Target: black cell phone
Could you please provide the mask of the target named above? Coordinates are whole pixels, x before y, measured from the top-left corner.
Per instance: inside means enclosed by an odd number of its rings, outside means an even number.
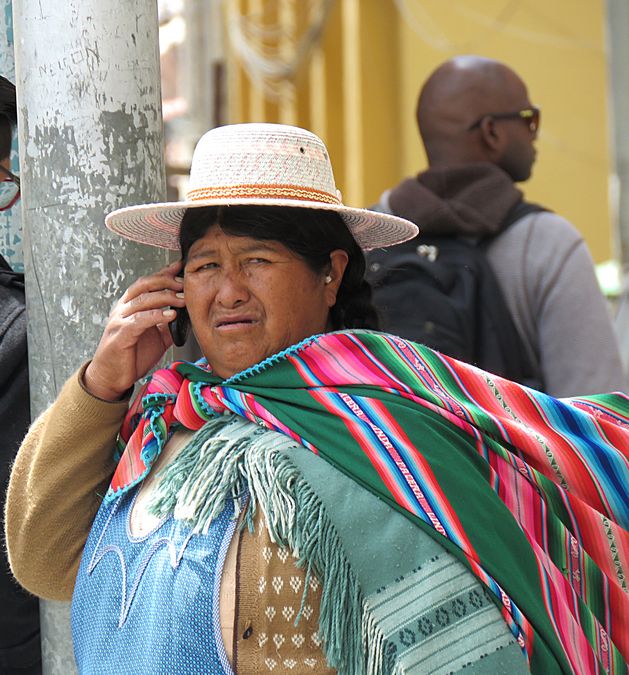
[[[170,333],[172,337],[174,344],[179,347],[182,347],[186,342],[188,335],[190,324],[189,316],[185,307],[183,308],[173,308],[176,312],[176,317],[168,324]]]

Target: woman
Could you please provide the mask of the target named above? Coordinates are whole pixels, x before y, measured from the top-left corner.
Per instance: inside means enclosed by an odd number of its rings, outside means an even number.
[[[627,548],[627,403],[617,396],[559,402],[392,336],[357,329],[376,327],[360,248],[386,246],[415,235],[415,227],[399,218],[344,207],[337,195],[325,147],[314,135],[296,128],[270,125],[238,125],[209,131],[195,150],[189,195],[184,203],[130,207],[107,218],[111,230],[144,243],[181,249],[182,261],[134,283],[115,307],[92,361],[67,383],[55,405],[33,425],[16,462],[8,495],[7,542],[16,579],[36,594],[61,599],[73,594],[73,633],[80,672],[311,673],[431,673],[476,668],[477,672],[622,672],[627,658],[627,599],[622,574]],[[176,363],[153,374],[127,412],[129,391],[172,345],[169,321],[184,331],[188,319],[207,362]],[[117,464],[109,453],[121,424]]]

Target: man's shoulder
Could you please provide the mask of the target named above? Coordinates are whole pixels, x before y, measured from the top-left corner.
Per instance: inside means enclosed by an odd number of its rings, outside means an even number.
[[[513,242],[520,239],[533,239],[538,243],[544,242],[544,245],[559,245],[569,247],[583,240],[582,236],[575,226],[566,218],[552,211],[546,210],[540,210],[524,214],[496,237],[507,239]]]
[[[581,234],[571,222],[559,214],[547,211],[526,214],[494,238],[487,246],[487,255],[492,266],[502,284],[511,284],[513,279],[518,283],[546,278],[556,279],[558,272],[567,261],[576,255],[581,260],[588,259],[587,247]]]

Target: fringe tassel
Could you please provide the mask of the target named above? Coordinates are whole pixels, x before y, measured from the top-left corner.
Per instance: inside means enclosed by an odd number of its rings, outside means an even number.
[[[365,671],[367,675],[379,675],[383,672],[384,658],[384,637],[372,613],[366,611],[363,613],[362,634],[364,652],[367,657],[367,667]]]
[[[160,517],[174,511],[174,518],[191,522],[194,531],[206,534],[215,517],[223,510],[228,499],[233,499],[236,519],[240,516],[241,506],[240,498],[243,493],[242,482],[239,472],[239,462],[250,443],[251,429],[235,429],[234,420],[232,416],[211,419],[193,438],[161,473],[161,477],[149,510]]]
[[[193,531],[207,533],[212,521],[223,509],[228,499],[233,499],[237,518],[241,509],[241,496],[247,491],[250,497],[244,521],[252,532],[255,515],[259,507],[273,542],[292,551],[297,565],[306,569],[306,581],[314,573],[322,585],[319,624],[328,663],[342,675],[380,675],[383,671],[383,635],[365,602],[356,577],[344,554],[342,542],[316,493],[282,451],[295,445],[293,441],[274,432],[256,427],[248,421],[231,416],[211,419],[163,472],[149,511],[161,517],[174,510],[175,518],[190,521]],[[308,583],[306,583],[301,608],[295,622],[299,621],[307,595]]]

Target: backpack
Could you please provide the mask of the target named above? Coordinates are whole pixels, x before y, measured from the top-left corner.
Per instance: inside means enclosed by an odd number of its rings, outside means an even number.
[[[539,389],[543,386],[541,376],[531,362],[505,301],[496,277],[486,257],[485,250],[492,237],[476,242],[454,236],[419,237],[387,249],[374,250],[367,255],[367,279],[372,285],[374,303],[379,312],[383,330],[425,345],[443,353],[514,381]],[[506,217],[501,232],[526,214],[546,210],[536,204],[519,202]]]

